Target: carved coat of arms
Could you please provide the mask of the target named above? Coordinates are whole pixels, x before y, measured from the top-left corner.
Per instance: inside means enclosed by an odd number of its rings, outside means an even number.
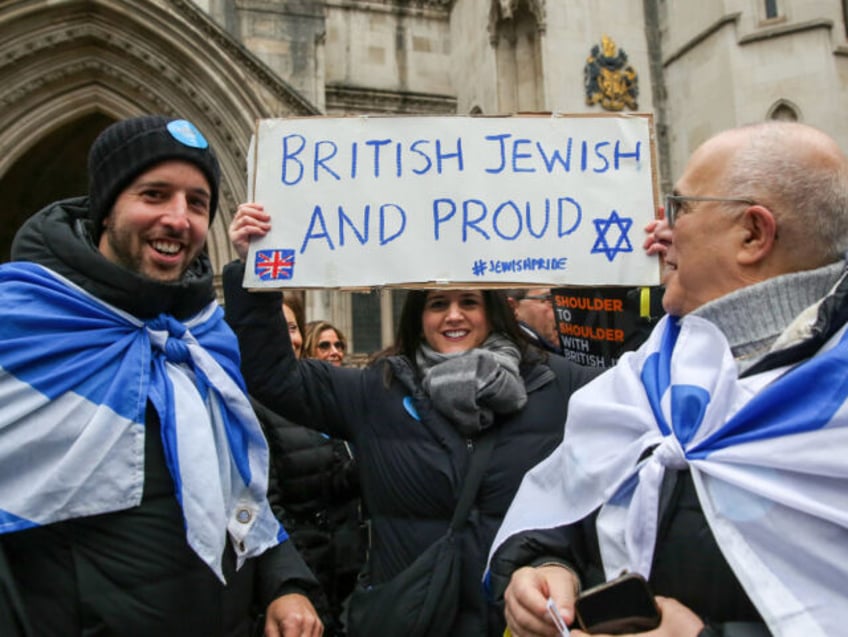
[[[593,46],[584,69],[584,79],[586,94],[586,101],[588,105],[600,104],[606,111],[621,111],[626,107],[633,110],[637,110],[638,80],[636,71],[629,65],[627,56],[623,49],[618,49],[612,39],[604,34],[600,45]]]

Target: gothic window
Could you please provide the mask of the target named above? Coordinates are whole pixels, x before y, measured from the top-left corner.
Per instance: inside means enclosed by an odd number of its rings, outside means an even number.
[[[401,290],[375,289],[367,293],[357,292],[348,293],[351,299],[351,324],[352,356],[350,362],[354,364],[365,362],[369,356],[394,343],[396,331],[406,292]]]
[[[765,0],[764,4],[765,16],[766,19],[771,19],[779,17],[778,0]]]
[[[86,157],[90,146],[99,132],[115,120],[99,113],[83,115],[33,143],[28,151],[16,160],[0,178],[0,199],[4,202],[3,217],[4,221],[0,229],[0,262],[9,261],[12,240],[19,227],[35,212],[53,201],[84,194],[88,186]]]
[[[779,100],[770,110],[768,116],[769,120],[787,121],[794,122],[799,121],[799,115],[797,107],[796,107],[785,100]]]
[[[843,26],[845,33],[847,39],[848,37],[848,0],[842,0],[841,4],[842,8],[842,14]]]
[[[375,318],[381,318],[380,299],[379,291],[373,290],[369,293],[355,293],[351,294],[352,316],[352,334],[356,353],[372,353],[380,350],[383,346],[381,339],[381,321],[375,321]]]

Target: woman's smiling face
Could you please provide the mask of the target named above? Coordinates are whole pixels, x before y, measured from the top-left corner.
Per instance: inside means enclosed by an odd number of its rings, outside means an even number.
[[[434,350],[442,354],[462,352],[478,347],[485,341],[491,330],[482,292],[477,290],[435,290],[428,293],[422,314],[422,329],[424,341]]]

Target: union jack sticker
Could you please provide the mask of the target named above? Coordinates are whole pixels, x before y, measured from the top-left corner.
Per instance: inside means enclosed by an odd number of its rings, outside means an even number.
[[[292,249],[273,249],[269,250],[258,250],[255,255],[255,273],[262,281],[281,280],[290,280],[293,276],[293,271],[295,263],[295,251]]]

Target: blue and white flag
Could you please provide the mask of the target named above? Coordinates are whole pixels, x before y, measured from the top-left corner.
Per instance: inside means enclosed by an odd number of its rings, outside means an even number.
[[[222,559],[228,535],[237,557],[237,566],[287,538],[267,502],[268,449],[259,424],[248,401],[240,372],[237,342],[215,302],[184,323],[164,314],[146,323],[103,302],[49,269],[28,262],[0,265],[0,534],[69,519],[122,510],[140,504],[144,483],[145,413],[149,401],[158,413],[165,453],[185,520],[187,543],[223,582]]]
[[[524,530],[552,528],[581,520],[603,505],[598,517],[598,533],[604,567],[608,580],[626,568],[649,577],[656,537],[659,493],[665,467],[690,469],[702,508],[723,554],[774,635],[824,636],[842,634],[848,621],[845,587],[848,580],[848,342],[845,327],[812,358],[799,364],[741,379],[725,338],[714,325],[693,315],[680,319],[665,317],[639,351],[622,356],[617,366],[571,396],[563,444],[526,475],[493,544],[492,553],[509,537]],[[656,445],[654,452],[640,462],[643,453]]]

